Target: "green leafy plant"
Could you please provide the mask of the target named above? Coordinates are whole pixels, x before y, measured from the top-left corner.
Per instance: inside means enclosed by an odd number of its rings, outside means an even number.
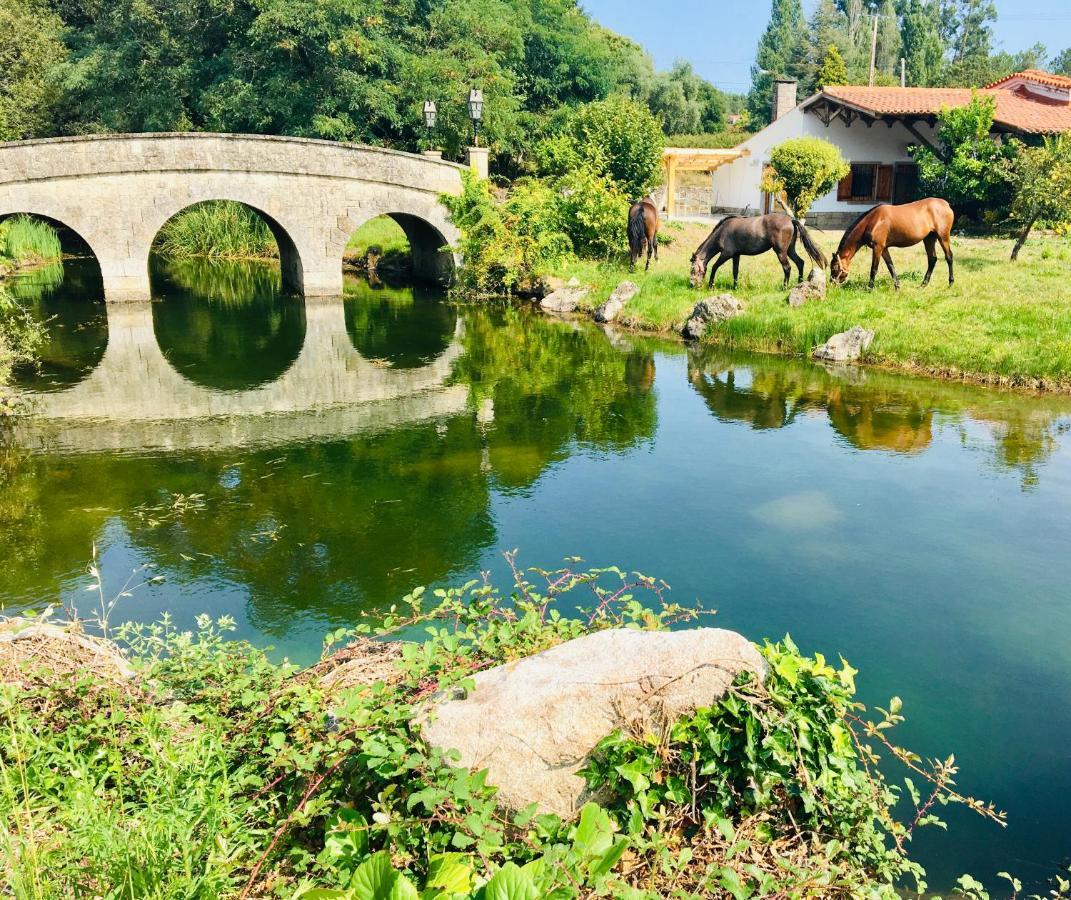
[[[922,144],[915,145],[910,149],[918,165],[921,185],[927,194],[944,198],[961,214],[980,220],[984,211],[995,218],[1006,217],[1012,195],[1009,164],[1018,154],[1020,144],[1013,139],[998,138],[991,135],[996,109],[995,98],[985,95],[974,95],[970,104],[955,108],[943,108],[938,117],[938,149]]]
[[[126,626],[117,632],[139,673],[134,683],[95,677],[75,665],[65,675],[24,665],[0,690],[0,842],[15,896],[34,898],[86,893],[168,897],[300,896],[309,900],[395,898],[500,900],[608,896],[639,900],[692,891],[701,895],[893,896],[896,879],[922,873],[907,855],[913,829],[931,822],[934,805],[957,801],[999,819],[995,810],[954,792],[952,762],[926,764],[888,742],[887,730],[903,720],[896,700],[873,722],[854,698],[854,669],[803,656],[789,641],[763,648],[771,672],[766,682],[741,677],[722,700],[658,734],[611,734],[594,752],[586,774],[600,802],[586,805],[576,820],[500,808],[485,773],[456,768],[454,754],[424,744],[419,735],[421,704],[439,692],[466,690],[474,673],[604,628],[664,629],[701,615],[665,601],[662,581],[617,569],[520,571],[511,555],[515,583],[507,596],[484,580],[428,594],[419,588],[375,620],[329,634],[322,662],[306,671],[272,663],[262,651],[225,638],[234,621],[201,617],[194,632],[177,629],[168,617],[153,626]],[[349,653],[343,642],[423,633],[422,643],[401,643],[389,678],[332,692],[319,677]],[[884,748],[932,786],[905,823],[893,818],[898,793],[877,769]]]
[[[1012,165],[1011,172],[1015,193],[1011,211],[1014,219],[1021,225],[1022,229],[1013,247],[1010,259],[1017,260],[1035,225],[1041,221],[1058,228],[1071,224],[1071,140],[1067,135],[1045,138],[1043,145],[1024,148]]]
[[[835,145],[819,138],[798,138],[785,141],[771,151],[769,167],[764,175],[762,189],[768,193],[786,195],[788,205],[796,217],[804,218],[815,200],[829,192],[835,185],[849,173],[850,168]]]

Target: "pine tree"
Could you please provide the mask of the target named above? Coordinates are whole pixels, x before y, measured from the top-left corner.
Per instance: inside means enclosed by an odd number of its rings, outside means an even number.
[[[842,63],[849,47],[846,16],[838,9],[834,0],[820,0],[808,24],[800,58],[795,64],[793,73],[799,81],[801,96],[808,96],[820,89],[819,74],[831,47],[836,47]],[[841,83],[848,83],[846,73]]]
[[[909,0],[904,5],[901,28],[902,50],[906,63],[908,85],[922,87],[940,84],[944,65],[945,44],[941,34],[941,12],[939,0]]]
[[[901,37],[899,21],[893,0],[883,0],[872,13],[878,16],[878,37],[876,61],[876,70],[880,73],[891,75],[895,74],[898,70],[901,53]]]
[[[848,70],[842,55],[835,44],[830,44],[825,57],[816,77],[815,89],[820,90],[829,86],[844,85],[849,83]]]
[[[770,21],[759,43],[755,63],[752,68],[752,87],[748,100],[748,109],[754,123],[761,125],[771,122],[773,81],[775,77],[781,77],[791,74],[791,65],[799,50],[799,46],[805,35],[804,21],[801,0],[772,0]]]

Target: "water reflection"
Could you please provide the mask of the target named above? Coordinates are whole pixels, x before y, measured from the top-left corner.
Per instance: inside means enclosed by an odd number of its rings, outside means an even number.
[[[283,293],[278,265],[253,261],[235,263],[199,259],[176,261],[152,257],[152,278],[157,301],[151,309],[158,345],[175,369],[195,384],[218,390],[247,390],[276,380],[293,364],[301,351],[305,334],[305,309],[301,298]]]
[[[771,358],[742,358],[713,348],[689,350],[688,380],[712,414],[722,422],[745,423],[757,430],[782,429],[809,415],[824,414],[835,433],[854,449],[912,455],[925,453],[934,443],[936,419],[989,430],[988,448],[995,466],[1020,472],[1024,488],[1036,485],[1040,468],[1057,447],[1056,435],[1067,430],[1066,417],[1071,410],[1071,401],[1064,397],[1031,398],[985,389],[853,368],[827,368],[800,361]],[[968,445],[972,440],[967,430],[962,435]]]
[[[40,363],[34,366],[21,366],[14,374],[19,385],[37,391],[61,390],[77,384],[98,366],[104,354],[107,343],[107,321],[101,275],[94,259],[75,259],[30,270],[10,280],[11,291],[16,299],[31,310],[35,317],[48,323],[47,341],[40,353]]]
[[[363,279],[350,276],[345,279],[345,309],[346,327],[354,347],[365,358],[383,365],[400,369],[421,367],[428,364],[445,351],[453,339],[457,322],[457,315],[455,307],[442,301],[441,292],[422,287],[391,287],[381,283],[374,287]]]

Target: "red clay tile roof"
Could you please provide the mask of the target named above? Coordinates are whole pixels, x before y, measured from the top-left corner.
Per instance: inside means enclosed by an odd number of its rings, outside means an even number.
[[[985,89],[993,89],[1014,79],[1020,78],[1050,87],[1061,89],[1071,89],[1071,77],[1049,73],[1041,70],[1032,69],[1013,74],[987,85]]]
[[[935,115],[944,107],[954,107],[968,104],[972,96],[971,89],[943,88],[915,88],[848,86],[826,87],[818,97],[825,96],[875,116]],[[995,97],[997,104],[995,120],[998,124],[1017,131],[1042,134],[1071,131],[1071,106],[1031,100],[1009,90],[987,88],[978,92]],[[1060,76],[1048,76],[1056,80]],[[1071,79],[1066,79],[1070,88]]]

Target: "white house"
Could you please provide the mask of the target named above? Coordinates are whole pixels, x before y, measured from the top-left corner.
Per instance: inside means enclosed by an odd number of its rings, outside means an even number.
[[[849,86],[829,87],[796,105],[796,82],[779,80],[775,85],[774,122],[738,147],[740,157],[716,169],[712,175],[712,205],[715,212],[770,211],[772,200],[759,189],[771,150],[786,139],[808,136],[822,137],[838,146],[853,170],[835,190],[815,202],[807,218],[825,227],[845,226],[869,205],[885,201],[898,203],[916,199],[918,174],[908,149],[913,145],[934,143],[937,114],[944,108],[969,104],[973,92],[968,89],[949,89]],[[1013,75],[978,91],[996,97],[994,132],[1024,135],[1052,134],[1071,131],[1071,78],[1030,70]]]

